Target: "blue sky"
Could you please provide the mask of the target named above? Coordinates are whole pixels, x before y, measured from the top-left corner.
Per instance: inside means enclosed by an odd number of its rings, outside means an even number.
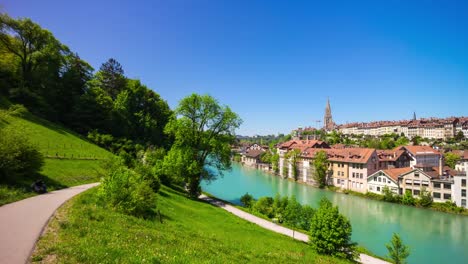
[[[111,56],[123,64],[127,77],[137,78],[161,95],[173,109],[180,99],[191,93],[210,94],[239,114],[245,122],[237,132],[245,135],[287,133],[299,126],[316,126],[316,120],[322,120],[327,97],[330,98],[334,120],[338,123],[361,121],[409,119],[415,110],[418,117],[468,115],[468,1],[323,1],[319,3],[311,1],[222,1],[218,0],[118,1],[6,0],[1,3],[2,9],[14,17],[29,17],[51,32],[96,69]]]

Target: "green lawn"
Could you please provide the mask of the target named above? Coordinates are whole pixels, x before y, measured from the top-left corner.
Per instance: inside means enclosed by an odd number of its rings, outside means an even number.
[[[174,190],[163,187],[158,197],[158,206],[163,216],[163,224],[158,219],[144,220],[111,211],[99,205],[96,195],[96,189],[91,190],[73,199],[61,208],[50,223],[46,233],[39,241],[32,258],[35,261],[62,263],[348,263],[347,261],[317,254],[306,244],[267,230],[239,218],[221,209],[203,202],[191,200]]]
[[[35,144],[43,155],[54,157],[45,159],[45,163],[40,176],[33,176],[8,183],[0,182],[0,206],[9,203],[35,195],[31,190],[30,185],[38,179],[44,180],[47,186],[49,191],[82,184],[99,181],[100,175],[100,163],[104,160],[109,158],[113,155],[106,150],[99,147],[85,140],[75,133],[59,125],[47,121],[27,113],[23,117],[11,115],[6,115],[7,111],[0,109],[0,128],[11,129],[25,135],[31,143]],[[4,99],[0,99],[0,106],[7,107],[9,103]],[[65,159],[59,159],[55,156],[67,158]]]

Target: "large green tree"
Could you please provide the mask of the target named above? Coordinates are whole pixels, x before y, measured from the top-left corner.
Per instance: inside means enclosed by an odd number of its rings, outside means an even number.
[[[310,225],[310,244],[318,253],[332,255],[345,258],[354,259],[355,255],[355,243],[351,242],[352,227],[349,220],[343,215],[339,213],[338,207],[333,206],[331,202],[328,199],[324,198],[320,201],[320,206],[313,216]]]
[[[325,187],[327,183],[328,160],[327,154],[324,150],[317,152],[313,161],[313,163],[315,170],[314,178],[317,183],[321,189],[322,188]]]
[[[179,177],[183,177],[183,181],[186,185],[189,191],[190,196],[194,197],[198,196],[200,189],[200,183],[202,179],[211,180],[215,179],[218,174],[222,174],[222,171],[230,168],[231,164],[231,151],[230,146],[235,140],[235,129],[239,127],[242,121],[237,114],[232,111],[228,106],[221,106],[216,99],[208,95],[203,95],[193,94],[181,100],[178,107],[175,111],[176,117],[169,121],[166,127],[166,132],[174,137],[174,144],[169,152],[180,153],[177,163],[167,159],[167,164],[176,171]]]

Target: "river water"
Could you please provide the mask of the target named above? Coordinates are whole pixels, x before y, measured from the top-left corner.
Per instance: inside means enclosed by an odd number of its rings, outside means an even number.
[[[224,176],[210,183],[202,182],[202,189],[207,192],[224,200],[239,204],[239,198],[247,192],[257,198],[264,196],[273,196],[277,193],[290,196],[295,195],[298,201],[316,208],[320,199],[326,197],[331,200],[334,205],[338,205],[340,212],[350,219],[353,230],[352,239],[379,256],[387,255],[385,244],[390,241],[393,232],[400,234],[404,243],[411,247],[411,254],[408,259],[408,263],[468,263],[468,217],[455,215],[417,208],[366,199],[359,197],[323,190],[310,186],[282,179],[255,169],[245,167],[233,162],[232,170],[225,172]]]

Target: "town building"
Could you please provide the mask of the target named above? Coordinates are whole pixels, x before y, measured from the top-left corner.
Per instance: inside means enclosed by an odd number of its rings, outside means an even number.
[[[442,156],[440,152],[436,150],[429,146],[401,146],[394,149],[395,150],[406,150],[406,151],[411,159],[409,163],[409,167],[415,168],[415,166],[434,167],[439,166],[439,161]]]
[[[461,207],[468,208],[467,203],[467,186],[468,176],[467,178],[468,170],[468,164],[464,163],[465,167],[463,171],[457,171],[457,173],[454,177],[452,200],[454,201],[456,205]]]
[[[394,194],[399,194],[399,176],[414,169],[407,167],[404,168],[395,168],[380,170],[371,175],[367,179],[367,187],[368,192],[374,193],[382,195],[385,187],[389,188]]]

